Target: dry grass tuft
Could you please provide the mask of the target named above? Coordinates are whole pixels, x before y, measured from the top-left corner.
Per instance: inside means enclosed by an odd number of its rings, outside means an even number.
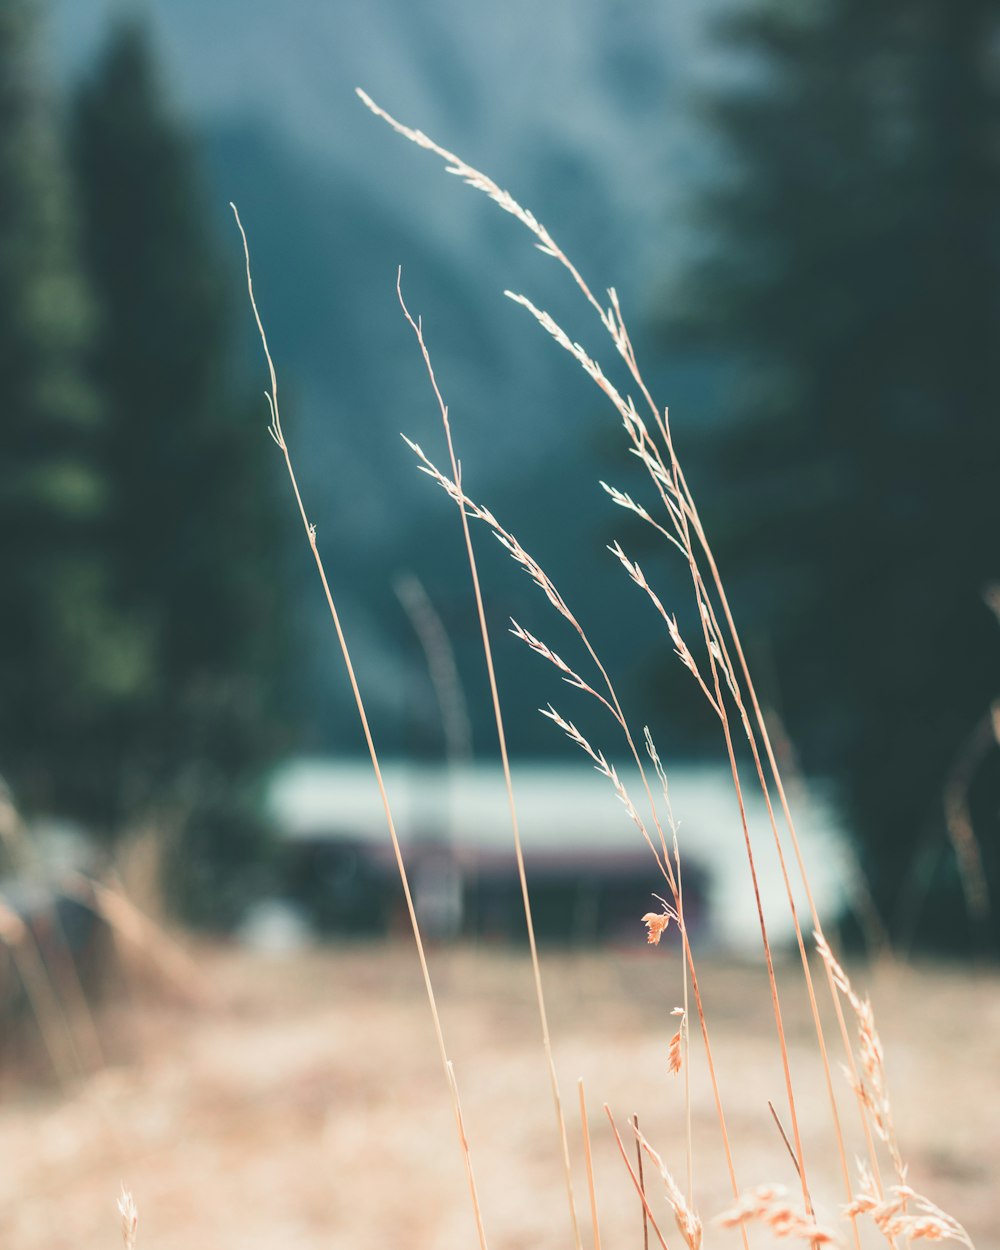
[[[765,1225],[776,1238],[793,1238],[808,1241],[814,1245],[839,1245],[836,1233],[816,1223],[813,1216],[804,1213],[789,1202],[785,1187],[763,1185],[747,1191],[734,1206],[719,1216],[715,1221],[718,1226],[724,1228],[744,1227],[748,1223],[755,1222]]]
[[[846,1211],[847,1215],[863,1215],[869,1217],[881,1233],[889,1240],[899,1237],[911,1240],[955,1240],[971,1248],[972,1243],[965,1229],[954,1219],[907,1184],[892,1185],[888,1196],[879,1196],[876,1183],[867,1168],[860,1166],[860,1193]]]

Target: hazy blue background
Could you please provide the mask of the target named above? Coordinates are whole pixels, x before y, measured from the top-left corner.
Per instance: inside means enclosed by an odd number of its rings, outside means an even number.
[[[666,3],[361,4],[50,0],[36,80],[49,85],[53,133],[71,136],[70,232],[88,240],[98,341],[107,282],[136,287],[117,307],[138,309],[146,260],[181,275],[187,237],[191,290],[208,289],[203,333],[178,300],[173,331],[151,319],[143,350],[190,336],[231,407],[218,443],[194,446],[219,403],[168,399],[150,371],[146,413],[137,352],[129,399],[109,403],[102,465],[124,436],[148,462],[131,505],[113,484],[103,535],[110,549],[160,490],[163,518],[131,554],[137,583],[181,547],[191,553],[172,598],[130,598],[131,574],[113,572],[126,635],[91,702],[85,684],[66,722],[66,741],[117,742],[72,790],[41,748],[8,778],[26,807],[61,806],[120,832],[151,806],[181,825],[206,796],[213,829],[234,787],[250,788],[288,754],[358,752],[361,740],[306,546],[295,534],[279,456],[240,450],[265,439],[264,370],[242,294],[239,245],[226,204],[238,202],[253,250],[257,289],[282,383],[286,427],[383,750],[435,761],[443,752],[440,716],[417,639],[391,588],[401,574],[419,576],[454,642],[480,757],[492,750],[489,709],[454,510],[415,469],[400,429],[442,458],[439,422],[418,354],[394,298],[398,264],[412,311],[420,313],[452,415],[468,491],[495,510],[551,572],[616,673],[636,724],[648,721],[675,762],[719,750],[707,713],[646,608],[603,547],[621,536],[683,623],[691,621],[685,568],[606,501],[596,479],[641,490],[613,418],[591,385],[502,292],[522,289],[596,351],[593,319],[520,227],[371,117],[353,95],[355,86],[494,176],[546,223],[596,288],[617,287],[654,395],[671,408],[673,429],[717,544],[764,697],[810,772],[837,786],[884,915],[921,930],[913,897],[963,905],[945,817],[977,827],[987,876],[996,872],[997,768],[991,705],[1000,682],[1000,639],[985,596],[1000,577],[996,348],[1000,205],[998,23],[990,5],[892,4]],[[559,649],[573,647],[539,595],[484,542],[484,571],[515,752],[529,756],[567,749],[533,711],[551,697],[603,742],[608,731],[502,631],[511,613]],[[129,28],[168,161],[129,162],[131,106],[82,107],[111,81],[105,50]],[[154,454],[142,441],[155,393],[192,431]],[[97,412],[127,370],[106,341],[94,373]],[[194,618],[218,619],[213,656],[191,669],[177,636],[204,650]],[[119,763],[152,724],[170,723],[172,737],[150,734],[141,767]],[[165,203],[180,223],[159,253],[158,213]],[[141,659],[162,689],[144,703]]]
[[[396,268],[402,263],[408,302],[421,314],[455,421],[469,487],[503,513],[573,591],[588,592],[595,563],[608,571],[604,594],[616,594],[618,577],[599,551],[617,524],[596,487],[614,426],[592,389],[501,294],[505,287],[532,289],[546,304],[572,309],[565,283],[513,223],[444,176],[438,163],[396,139],[359,105],[355,86],[489,171],[542,217],[583,264],[596,289],[615,284],[639,334],[665,308],[666,291],[693,240],[681,206],[688,175],[704,156],[690,106],[696,73],[709,70],[705,6],[551,5],[540,22],[536,6],[398,5],[110,5],[82,3],[53,8],[53,53],[64,75],[83,72],[112,15],[143,12],[151,22],[168,87],[200,136],[218,226],[235,259],[238,243],[226,217],[228,199],[237,201],[252,241],[261,300],[288,401],[289,434],[298,450],[304,487],[345,603],[369,697],[393,743],[426,695],[414,646],[387,593],[390,573],[414,566],[460,638],[472,628],[455,547],[455,520],[414,468],[397,434],[403,429],[433,453],[440,445],[435,408],[394,295]],[[319,612],[308,660],[322,675],[318,734],[323,745],[355,746],[355,725],[339,716],[340,665]],[[683,360],[669,373],[658,351],[649,365],[673,406],[711,386],[711,375]],[[630,660],[638,662],[656,630],[640,611]],[[525,743],[542,750],[551,736],[524,716]],[[246,366],[263,376],[250,340]],[[575,309],[575,333],[593,332]]]

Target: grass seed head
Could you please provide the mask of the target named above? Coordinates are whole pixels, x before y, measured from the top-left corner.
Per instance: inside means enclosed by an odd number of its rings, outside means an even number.
[[[134,1250],[136,1242],[138,1219],[138,1212],[132,1194],[123,1186],[117,1205],[120,1214],[123,1243],[125,1250]]]
[[[642,921],[647,927],[647,942],[652,945],[658,945],[661,938],[669,926],[670,916],[665,913],[655,913],[649,912],[642,917]]]

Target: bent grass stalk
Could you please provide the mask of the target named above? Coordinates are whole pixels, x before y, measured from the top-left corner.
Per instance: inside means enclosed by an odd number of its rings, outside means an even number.
[[[884,1084],[881,1048],[868,1004],[858,999],[824,939],[796,831],[765,722],[711,548],[674,449],[666,410],[660,413],[643,381],[614,290],[606,309],[539,221],[490,179],[421,133],[399,124],[359,91],[364,103],[404,137],[444,158],[450,170],[531,229],[541,250],[561,263],[600,319],[651,412],[662,452],[630,398],[622,396],[601,367],[548,316],[523,297],[511,294],[578,363],[612,403],[667,513],[670,530],[623,492],[604,486],[615,503],[641,516],[683,554],[691,576],[705,650],[708,680],[639,567],[616,545],[610,549],[662,616],[674,647],[720,720],[739,812],[764,949],[792,1131],[791,1154],[800,1179],[805,1209],[796,1212],[774,1186],[739,1193],[693,956],[684,920],[679,850],[662,768],[647,730],[647,749],[663,786],[674,843],[672,858],[644,766],[609,674],[552,581],[494,516],[465,495],[446,412],[419,326],[403,308],[417,337],[441,409],[453,476],[444,475],[411,443],[427,471],[459,506],[475,592],[507,787],[544,1043],[549,1064],[575,1238],[580,1247],[565,1126],[552,1056],[500,704],[468,521],[470,517],[484,521],[574,630],[601,679],[593,686],[536,637],[514,623],[514,634],[561,673],[565,681],[600,701],[622,731],[646,792],[659,850],[613,765],[552,707],[545,712],[608,779],[652,852],[674,900],[661,917],[647,916],[651,941],[673,917],[682,933],[685,959],[685,1009],[690,975],[735,1203],[721,1221],[739,1229],[746,1245],[746,1223],[761,1219],[778,1235],[800,1237],[817,1246],[831,1239],[827,1228],[817,1222],[808,1185],[780,1002],[762,904],[729,707],[734,708],[748,740],[778,856],[807,986],[848,1199],[843,1215],[852,1221],[855,1243],[860,1246],[856,1219],[867,1216],[886,1239],[951,1237],[969,1244],[965,1230],[907,1184]],[[237,215],[246,257],[248,293],[270,373],[271,436],[282,452],[340,644],[379,789],[414,934],[441,1057],[448,1082],[481,1246],[486,1244],[454,1070],[447,1053],[417,919],[375,747],[342,628],[281,429],[276,376],[253,293],[247,242]],[[806,948],[758,742],[760,736],[805,890],[849,1065],[872,1166],[862,1168],[859,1189],[853,1192],[846,1164],[846,1150]],[[639,1144],[660,1167],[680,1231],[691,1250],[700,1246],[701,1226],[693,1215],[690,1126],[688,1130],[689,1196],[685,1200],[657,1153],[636,1133]],[[656,1236],[667,1247],[606,1104],[617,1144]],[[876,1135],[887,1148],[899,1181],[887,1196],[878,1174]],[[840,1000],[843,993],[859,1020],[860,1077]],[[595,1241],[599,1238],[585,1111],[582,1107]],[[726,630],[722,630],[712,593],[721,608]],[[703,576],[699,558],[708,563],[708,580]]]
[[[247,291],[269,372],[271,391],[266,393],[271,416],[270,435],[283,455],[298,510],[305,530],[337,636],[378,787],[417,951],[441,1061],[448,1086],[481,1250],[488,1250],[469,1144],[465,1129],[454,1068],[448,1054],[416,911],[377,752],[348,646],[317,542],[316,529],[309,521],[281,424],[276,371],[270,353],[264,328],[254,296],[248,241],[235,204],[231,205],[243,244],[246,267]]]
[[[686,501],[693,527],[708,564],[739,662],[792,845],[815,932],[822,934],[823,930],[786,792],[768,729],[716,562],[669,436],[669,425],[664,422],[670,458]],[[817,1037],[838,1147],[840,1169],[849,1194],[851,1186],[841,1123],[833,1084],[831,1068],[824,1032],[820,1024],[813,980],[803,935],[791,895],[784,856],[767,785],[761,774],[761,766],[755,737],[749,729],[747,733],[764,798],[795,925],[795,931]],[[830,968],[826,967],[827,983],[854,1086],[857,1087],[858,1074],[841,1001]],[[863,1103],[858,1099],[859,1116],[875,1184],[881,1189],[880,1168],[872,1129]],[[856,1246],[859,1242],[856,1219],[852,1218]]]
[[[568,272],[611,336],[654,415],[654,419],[667,440],[666,424],[642,379],[615,292],[609,292],[611,304],[606,310],[597,300],[580,273],[538,219],[488,177],[421,132],[401,124],[359,89],[358,94],[364,104],[398,133],[446,161],[448,169],[522,222],[536,236],[541,251],[557,260]],[[719,713],[730,763],[758,915],[771,990],[772,1004],[805,1203],[810,1206],[806,1166],[803,1154],[779,995],[764,915],[760,900],[756,865],[728,718],[724,706],[716,657],[721,661],[718,645],[711,635],[708,614],[702,607],[702,586],[687,528],[683,496],[678,489],[679,469],[673,465],[674,506],[666,505],[678,534],[678,542],[691,567],[715,689],[713,705]],[[523,297],[508,291],[510,297],[528,308],[543,327],[573,356],[615,406],[638,452],[650,457],[648,432],[631,399],[624,399],[602,369],[578,343],[573,343],[556,322]],[[649,794],[641,762],[619,707],[615,708]],[[584,637],[584,644],[609,687],[611,685],[601,663]],[[656,452],[663,478],[653,475],[660,486],[672,480]],[[823,1029],[817,1014],[814,1022],[819,1033]],[[846,1161],[842,1140],[839,1147]]]
[[[540,325],[576,360],[616,407],[633,444],[633,450],[647,467],[675,528],[677,538],[669,534],[626,494],[604,485],[614,501],[648,520],[685,556],[692,578],[714,690],[710,690],[690,652],[678,635],[675,618],[670,617],[639,569],[616,543],[611,549],[634,581],[643,589],[665,621],[678,654],[720,720],[737,801],[769,977],[773,1009],[799,1166],[799,1175],[807,1208],[811,1205],[796,1110],[782,1014],[767,929],[759,894],[756,864],[746,816],[746,809],[720,675],[737,706],[757,763],[757,772],[768,808],[807,982],[811,985],[811,974],[780,842],[749,721],[742,704],[738,686],[692,546],[689,527],[689,509],[680,485],[680,471],[670,438],[667,420],[653,410],[666,443],[671,466],[669,471],[629,397],[626,401],[609,381],[601,368],[578,343],[573,343],[553,319],[522,296],[507,291],[508,296],[531,312]],[[648,399],[648,393],[641,381],[615,293],[611,291],[611,309],[601,317]],[[832,1080],[827,1073],[827,1082],[846,1191],[850,1197],[850,1181]],[[826,1050],[821,1022],[813,1000],[814,1023],[824,1058]],[[561,258],[557,248],[549,253]],[[578,284],[583,281],[573,269]]]
[[[668,459],[664,460],[630,397],[624,399],[597,362],[550,317],[524,297],[508,291],[578,363],[613,404],[629,436],[634,454],[643,462],[672,524],[673,535],[629,496],[603,484],[614,502],[633,511],[655,528],[685,556],[692,579],[714,694],[651,587],[617,545],[612,551],[661,612],[681,661],[690,669],[722,725],[757,906],[794,1139],[793,1159],[799,1172],[806,1212],[800,1235],[820,1245],[824,1232],[813,1220],[777,985],[757,882],[756,869],[726,701],[727,693],[734,703],[750,747],[777,854],[799,951],[823,1068],[834,1131],[855,1243],[860,1247],[856,1218],[861,1208],[853,1198],[843,1133],[804,935],[797,912],[781,838],[758,745],[759,733],[791,843],[819,943],[825,942],[804,859],[770,737],[719,571],[672,441],[667,411],[657,408],[642,377],[615,291],[610,289],[607,309],[596,299],[580,273],[538,219],[488,177],[425,135],[396,121],[359,88],[361,101],[400,135],[445,160],[448,171],[485,194],[532,232],[540,250],[562,264],[609,334],[650,411]],[[460,506],[494,526],[503,545],[530,573],[556,608],[574,625],[608,689],[610,701],[584,681],[542,643],[515,624],[515,634],[562,671],[565,680],[598,698],[619,722],[641,773],[663,850],[662,872],[671,879],[669,856],[642,765],[609,678],[582,631],[545,576],[485,509],[477,509],[462,492],[457,470],[452,481],[445,480],[414,445],[425,466]],[[873,1134],[880,1127],[859,1077],[831,962],[824,960],[829,988],[848,1062],[872,1168],[865,1176],[876,1200],[883,1195]],[[616,775],[601,752],[595,752],[578,731],[550,708],[548,713],[611,780],[646,840],[651,841]],[[739,673],[732,660],[698,558],[701,551],[739,663]],[[888,1219],[878,1226],[889,1241],[905,1230]],[[741,678],[754,713],[756,733],[741,692]],[[692,988],[701,1013],[696,978],[691,964]],[[936,1235],[906,1227],[905,1236]]]
[[[401,124],[358,89],[362,102],[402,136],[445,160],[448,171],[485,194],[529,229],[537,237],[539,249],[563,265],[610,335],[649,409],[668,455],[669,470],[631,400],[623,398],[598,364],[550,318],[524,297],[508,291],[508,296],[528,309],[550,335],[573,356],[615,406],[632,441],[635,454],[644,462],[681,540],[668,533],[626,495],[607,487],[613,498],[646,519],[684,553],[690,566],[714,679],[716,662],[722,665],[725,682],[737,705],[753,755],[788,897],[822,1063],[845,1191],[851,1197],[847,1156],[823,1027],[818,1011],[806,944],[791,892],[784,853],[750,720],[742,705],[736,671],[729,660],[690,538],[689,522],[706,560],[737,655],[779,798],[815,928],[822,930],[797,834],[764,718],[713,554],[673,446],[666,411],[661,415],[642,377],[615,291],[609,290],[610,307],[603,307],[573,264],[538,219],[488,177],[421,132]],[[796,1145],[801,1160],[801,1148],[779,1001],[763,917],[759,912],[771,984],[773,1005]],[[714,700],[694,667],[689,664],[722,723],[742,821],[746,820],[742,792],[719,688]],[[854,1062],[842,1007],[828,972],[827,981],[848,1063]],[[858,1107],[876,1181],[879,1174],[871,1131],[863,1106]],[[748,830],[743,830],[752,876],[756,875]],[[801,1185],[808,1206],[808,1188],[803,1165]]]
[[[669,1250],[667,1243],[658,1225],[645,1193],[644,1187],[631,1162],[614,1119],[610,1106],[605,1102],[604,1110],[610,1123],[620,1154],[641,1202],[644,1214],[655,1233],[663,1250]]]

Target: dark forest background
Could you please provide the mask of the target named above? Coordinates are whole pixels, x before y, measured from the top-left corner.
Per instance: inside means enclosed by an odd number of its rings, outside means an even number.
[[[441,173],[371,128],[355,161],[385,170],[383,178],[343,175],[284,146],[274,128],[241,117],[201,126],[177,103],[155,23],[139,12],[109,20],[85,61],[51,64],[43,4],[12,0],[0,12],[0,377],[5,435],[0,471],[0,771],[22,811],[73,817],[109,845],[144,827],[160,829],[176,898],[190,917],[228,923],[267,857],[262,795],[269,770],[293,753],[358,751],[360,740],[267,429],[262,384],[226,202],[239,200],[257,260],[258,286],[287,392],[285,423],[300,444],[323,545],[360,647],[385,749],[430,759],[443,753],[440,723],[416,641],[391,588],[399,572],[418,571],[453,638],[468,693],[477,752],[491,751],[489,714],[452,514],[414,474],[395,433],[402,427],[432,448],[433,413],[391,289],[401,259],[457,413],[488,392],[497,408],[459,433],[472,486],[549,566],[674,759],[717,751],[708,719],[650,620],[623,631],[619,612],[632,601],[601,551],[622,528],[595,488],[598,477],[631,487],[628,460],[588,389],[494,294],[520,281],[560,314],[545,262],[489,285],[492,264],[529,248],[488,210],[448,187],[450,224],[400,209],[403,188]],[[1000,884],[1000,789],[995,702],[1000,696],[1000,430],[996,357],[1000,263],[1000,15],[987,3],[746,3],[703,12],[702,55],[714,72],[687,78],[669,99],[690,125],[682,161],[625,128],[617,141],[676,190],[670,215],[644,207],[643,264],[626,276],[639,350],[670,409],[764,693],[806,772],[835,783],[877,905],[894,935],[928,944],[995,949],[997,933],[974,883]],[[524,167],[493,170],[600,273],[631,240],[613,235],[616,200],[600,144],[543,134]],[[667,98],[640,89],[656,79],[657,43],[636,26],[628,46],[609,47],[606,91],[623,117],[667,124]],[[522,754],[563,750],[534,715],[549,679],[508,647],[500,662]],[[551,637],[542,609],[497,558],[489,592],[497,630],[510,613]],[[644,567],[681,600],[685,571],[628,533]],[[476,162],[476,109],[467,109],[465,155]],[[978,837],[958,860],[951,840],[971,825]],[[450,84],[458,117],[466,87]]]

